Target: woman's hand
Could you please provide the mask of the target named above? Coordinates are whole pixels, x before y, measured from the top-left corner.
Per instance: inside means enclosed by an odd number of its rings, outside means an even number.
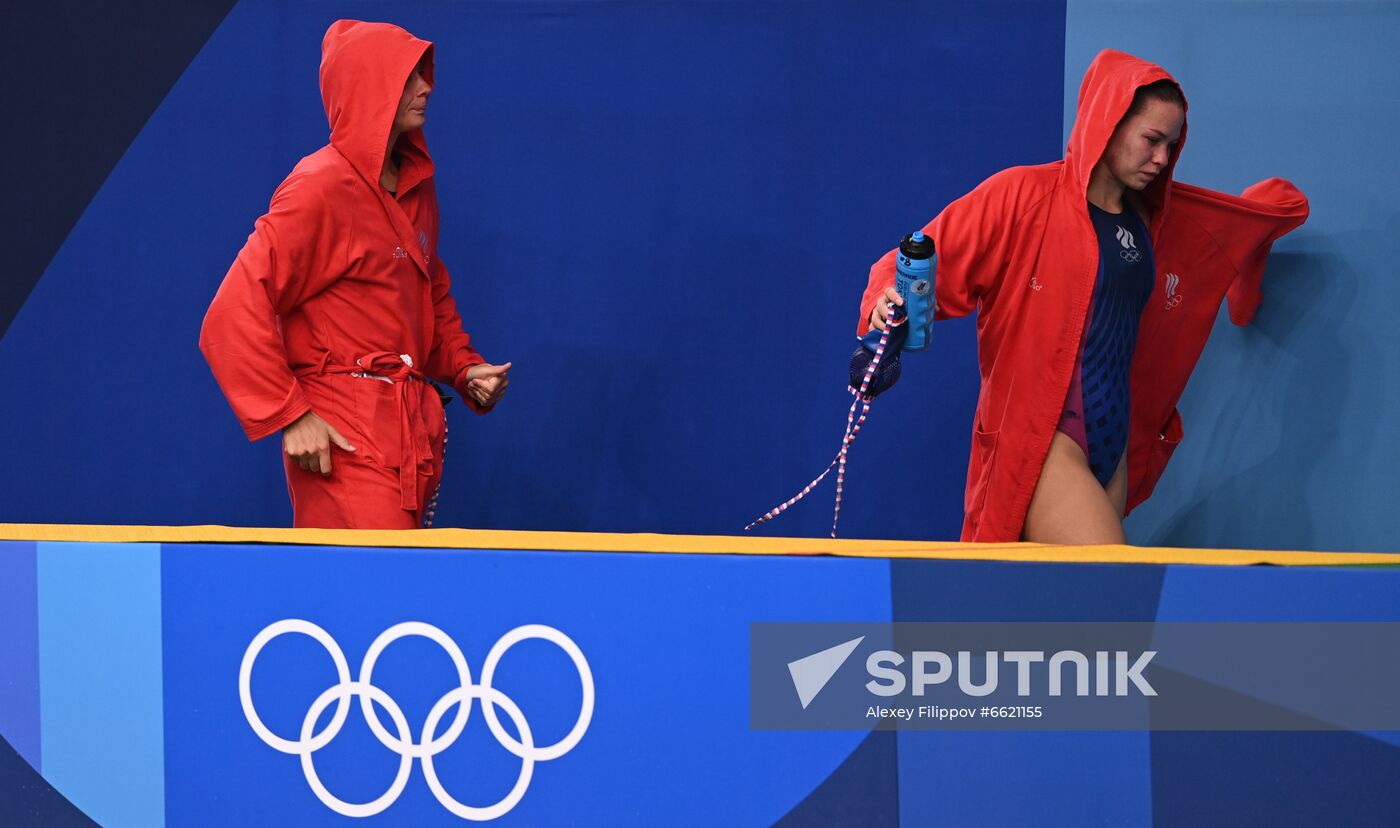
[[[502,365],[482,364],[475,365],[468,369],[466,376],[468,381],[464,390],[483,409],[490,409],[502,398],[509,384],[508,375],[512,363],[508,362]]]
[[[348,452],[356,452],[355,448],[332,426],[313,412],[309,411],[283,429],[284,452],[294,459],[302,469],[326,475],[331,474],[331,456],[330,447],[332,443]]]
[[[887,329],[888,316],[889,312],[888,304],[891,302],[900,307],[904,306],[904,301],[895,288],[891,286],[886,288],[882,298],[877,301],[872,311],[870,321],[871,327],[882,332]]]

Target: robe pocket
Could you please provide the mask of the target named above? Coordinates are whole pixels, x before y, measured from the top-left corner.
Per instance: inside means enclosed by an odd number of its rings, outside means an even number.
[[[355,425],[361,436],[361,444],[357,446],[358,452],[370,460],[388,468],[398,469],[401,455],[398,392],[395,384],[375,379],[357,377],[352,379],[353,411]]]
[[[1182,440],[1184,433],[1181,418],[1178,410],[1174,407],[1166,422],[1160,430],[1154,446],[1154,458],[1159,458],[1163,468]]]
[[[1180,443],[1184,435],[1181,418],[1178,410],[1174,407],[1166,422],[1160,429],[1151,449],[1149,462],[1148,489],[1144,497],[1149,496],[1163,473],[1174,452]]]
[[[979,516],[984,506],[991,480],[999,431],[984,431],[978,426],[974,430],[969,468],[969,484],[965,496],[965,510],[968,515]]]

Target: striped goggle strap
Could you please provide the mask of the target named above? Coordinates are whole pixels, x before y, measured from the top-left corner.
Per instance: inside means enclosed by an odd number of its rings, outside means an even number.
[[[877,370],[885,351],[891,331],[905,320],[888,323],[878,342],[875,353],[866,369],[859,390],[847,388],[854,396],[847,418],[846,427],[838,453],[825,470],[794,496],[766,513],[745,527],[745,532],[774,518],[801,500],[817,486],[830,472],[833,467],[837,469],[836,492],[831,537],[836,538],[843,490],[845,469],[849,450],[867,417],[873,398],[867,392],[872,379]],[[891,315],[894,307],[892,303],[886,303]],[[858,417],[856,413],[857,406],[861,409]]]

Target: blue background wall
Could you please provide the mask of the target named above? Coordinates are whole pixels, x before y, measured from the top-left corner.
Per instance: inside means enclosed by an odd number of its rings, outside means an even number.
[[[631,531],[732,532],[793,492],[835,453],[847,402],[844,375],[868,264],[945,203],[1009,162],[1053,159],[1059,145],[1062,5],[771,4],[544,3],[395,4],[394,20],[437,43],[437,90],[428,137],[439,168],[444,227],[442,246],[469,329],[488,358],[516,362],[509,400],[487,419],[455,410],[441,525]],[[366,3],[244,3],[234,8],[151,117],[82,216],[0,344],[0,360],[25,364],[27,394],[7,397],[0,425],[26,434],[6,467],[4,520],[272,524],[290,521],[275,440],[248,447],[195,347],[202,312],[277,182],[327,134],[316,82],[320,36],[334,17],[383,14]],[[846,533],[948,537],[957,532],[974,383],[970,325],[941,332],[942,359],[922,361],[898,404],[882,406],[852,469]],[[919,480],[931,506],[905,516],[876,515],[878,467],[902,444],[913,460],[895,476]],[[820,534],[829,522],[830,489],[780,527],[784,533]]]
[[[489,418],[451,411],[452,437],[438,525],[542,529],[732,533],[808,481],[834,453],[848,402],[843,376],[867,265],[903,235],[997,168],[1058,158],[1066,125],[1062,111],[1093,51],[1111,45],[1161,61],[1181,77],[1192,104],[1192,138],[1179,172],[1184,180],[1230,190],[1271,174],[1292,177],[1313,199],[1314,219],[1275,249],[1268,302],[1255,329],[1218,331],[1182,406],[1189,438],[1152,503],[1128,523],[1135,542],[1303,548],[1393,548],[1396,439],[1382,427],[1398,405],[1382,316],[1400,288],[1382,281],[1395,247],[1394,155],[1384,153],[1397,124],[1394,62],[1380,51],[1400,33],[1400,9],[1378,5],[1135,5],[1080,3],[432,3],[395,3],[394,21],[438,43],[437,90],[427,138],[438,162],[444,229],[441,245],[469,329],[488,358],[516,362],[509,399]],[[77,223],[56,207],[7,224],[5,242],[34,259],[44,237],[67,238],[46,263],[20,269],[2,294],[0,361],[12,367],[11,392],[0,397],[0,427],[13,437],[0,472],[0,521],[282,525],[290,521],[275,439],[247,445],[194,345],[203,310],[277,182],[327,134],[315,81],[321,33],[336,16],[383,17],[383,7],[361,2],[248,3],[219,18],[48,19],[87,32],[54,87],[90,116],[59,133],[32,183],[40,207],[62,195]],[[899,392],[881,400],[854,452],[843,512],[843,536],[956,538],[976,376],[970,319],[939,326],[936,350],[909,360]],[[830,526],[830,483],[767,532],[820,536]],[[122,57],[103,50],[113,26],[156,42]],[[40,66],[47,39],[10,36]],[[915,508],[884,508],[893,492],[918,492]],[[33,137],[18,132],[10,157],[33,157]],[[16,83],[19,104],[53,96]],[[117,128],[150,116],[133,140]]]

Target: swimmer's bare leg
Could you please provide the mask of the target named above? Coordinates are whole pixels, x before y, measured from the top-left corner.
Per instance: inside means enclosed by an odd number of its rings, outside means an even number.
[[[1106,491],[1090,470],[1084,452],[1071,437],[1056,431],[1027,514],[1021,540],[1034,542],[1071,545],[1126,544],[1122,521],[1122,505],[1126,499],[1125,463],[1121,463]]]

